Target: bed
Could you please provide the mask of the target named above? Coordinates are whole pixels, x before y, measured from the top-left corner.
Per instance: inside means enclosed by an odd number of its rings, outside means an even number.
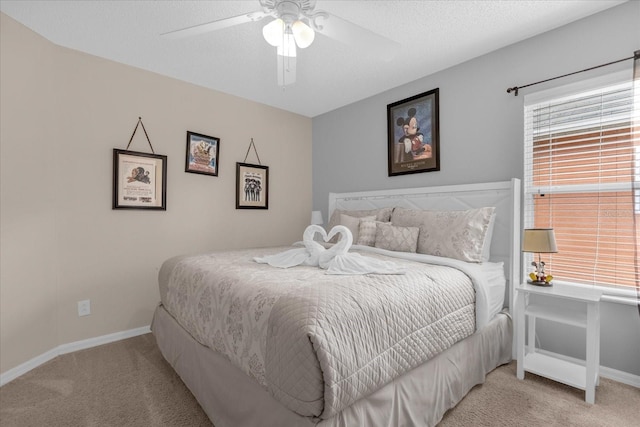
[[[164,262],[159,273],[161,302],[154,315],[152,329],[162,353],[199,402],[216,427],[235,426],[391,426],[410,425],[431,426],[438,423],[446,411],[456,405],[474,385],[482,383],[487,373],[513,358],[512,325],[508,307],[513,307],[513,286],[519,282],[520,182],[516,179],[504,182],[351,193],[331,193],[329,199],[330,228],[337,223],[354,230],[352,251],[374,263],[395,265],[401,274],[331,274],[314,264],[282,269],[256,262],[303,246],[264,248],[174,257]],[[491,219],[480,228],[488,239],[473,247],[459,241],[455,249],[435,244],[441,240],[455,241],[459,236],[443,225],[432,231],[421,226],[427,218],[430,224],[447,224],[462,214]],[[450,258],[447,251],[462,249],[481,258],[470,260]],[[387,243],[369,245],[369,227],[376,229],[376,238]],[[381,239],[382,233],[391,232],[393,239]],[[447,239],[433,237],[439,233],[447,233]],[[446,218],[432,216],[447,213]]]

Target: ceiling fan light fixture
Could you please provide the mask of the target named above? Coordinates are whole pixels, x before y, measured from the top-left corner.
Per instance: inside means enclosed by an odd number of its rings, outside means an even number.
[[[285,24],[283,20],[278,18],[263,26],[263,36],[267,42],[271,45],[275,47],[282,45],[283,36],[285,32]]]
[[[295,58],[296,56],[296,44],[295,39],[293,34],[287,31],[281,39],[281,43],[277,47],[277,55],[286,57]]]
[[[315,33],[313,29],[301,20],[296,20],[292,25],[291,29],[297,45],[300,48],[305,48],[309,46],[313,43],[315,37]]]

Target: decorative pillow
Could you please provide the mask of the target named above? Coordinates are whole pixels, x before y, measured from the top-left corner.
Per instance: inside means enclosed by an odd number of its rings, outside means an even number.
[[[376,238],[377,224],[383,224],[383,222],[377,221],[361,221],[359,225],[359,237],[355,244],[359,245],[374,246]]]
[[[420,227],[417,248],[417,252],[420,253],[452,258],[470,262],[483,262],[488,255],[491,237],[489,232],[494,218],[494,206],[461,211],[445,211],[413,210],[401,208],[396,208],[393,212],[391,221],[393,225]]]
[[[419,233],[419,227],[406,227],[394,226],[388,223],[381,223],[376,226],[375,247],[388,250],[395,251],[415,253],[416,252]]]
[[[495,220],[495,211],[491,216],[487,230],[484,240],[484,243],[482,251],[482,258],[481,262],[488,262],[490,259],[490,252],[493,232],[494,228]]]
[[[370,216],[376,216],[375,220],[389,223],[393,209],[394,208],[390,207],[389,208],[385,208],[366,210],[348,210],[336,209],[332,214],[328,226],[329,230],[335,226],[340,224],[340,215],[345,214],[349,216],[360,218]]]
[[[351,231],[353,238],[353,242],[357,242],[359,234],[359,225],[361,221],[375,221],[376,216],[370,216],[359,218],[351,216],[344,214],[340,214],[340,225],[344,225]]]
[[[340,224],[342,213],[352,217],[363,218],[361,217],[375,216],[377,221],[389,222],[394,207],[389,207],[387,208],[383,208],[367,210],[348,210],[336,209],[332,214],[327,229],[330,230],[335,226]],[[330,242],[334,244],[337,240],[337,236],[332,238]],[[355,238],[353,242],[356,242]]]

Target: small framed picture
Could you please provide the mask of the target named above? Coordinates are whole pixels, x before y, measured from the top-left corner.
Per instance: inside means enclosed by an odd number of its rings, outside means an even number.
[[[439,118],[439,89],[437,88],[388,105],[387,110],[388,144],[388,175],[390,176],[435,171],[440,171]]]
[[[208,136],[193,132],[187,131],[186,144],[186,159],[185,172],[209,175],[218,176],[219,153],[220,139],[215,137]]]
[[[242,163],[236,163],[236,209],[268,209],[269,183],[267,166]]]
[[[113,149],[113,186],[112,209],[147,209],[166,210],[167,156],[116,149]]]

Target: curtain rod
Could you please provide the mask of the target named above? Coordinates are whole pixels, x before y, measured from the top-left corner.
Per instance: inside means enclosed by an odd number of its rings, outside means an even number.
[[[507,93],[514,92],[514,96],[518,96],[519,89],[520,89],[535,85],[550,81],[561,78],[580,73],[611,65],[631,59],[636,59],[640,58],[640,50],[634,51],[634,56],[632,56],[611,62],[592,67],[578,71],[558,76],[540,81],[521,86],[515,86],[507,89]]]

